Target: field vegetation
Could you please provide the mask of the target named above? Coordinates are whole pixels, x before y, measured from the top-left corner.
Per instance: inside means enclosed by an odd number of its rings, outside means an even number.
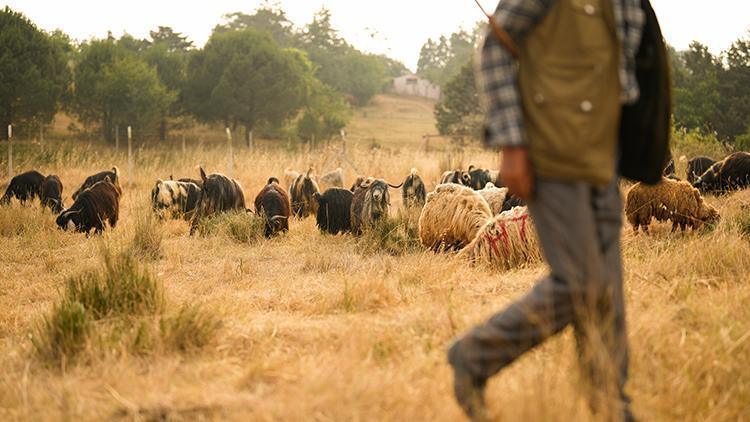
[[[251,216],[229,214],[206,224],[198,235],[190,237],[188,221],[159,221],[150,214],[149,193],[157,178],[196,176],[198,163],[209,171],[227,171],[225,143],[190,141],[184,154],[179,143],[145,144],[135,150],[134,175],[123,174],[122,218],[116,229],[91,237],[57,230],[51,213],[15,203],[0,210],[0,420],[187,420],[206,419],[265,420],[457,420],[461,413],[453,401],[445,348],[451,339],[523,294],[546,269],[542,263],[501,273],[469,265],[450,254],[435,255],[415,242],[415,216],[401,212],[400,190],[392,193],[391,221],[359,238],[320,234],[312,218],[292,221],[289,234],[262,240],[260,225]],[[631,366],[629,388],[636,415],[643,420],[744,420],[750,417],[750,194],[743,192],[708,200],[723,216],[718,226],[695,233],[670,233],[670,224],[653,224],[651,236],[633,235],[629,226],[623,229]],[[233,176],[242,183],[249,204],[270,175],[281,176],[286,168],[301,170],[313,165],[316,173],[343,167],[347,184],[358,174],[375,175],[398,184],[416,166],[432,189],[442,170],[471,164],[497,168],[499,156],[474,146],[459,147],[437,138],[426,152],[421,137],[434,130],[431,102],[380,95],[370,106],[353,112],[345,154],[339,141],[311,149],[304,145],[259,140],[253,150],[235,146]],[[571,333],[567,331],[517,361],[488,385],[490,414],[501,420],[590,420]],[[99,142],[51,140],[42,152],[38,143],[18,142],[15,151],[17,172],[33,168],[62,177],[67,198],[88,174],[115,166],[127,169],[127,155]],[[706,152],[717,158],[725,154],[722,144],[692,132],[677,132],[675,142],[678,173],[685,172],[680,156]],[[221,137],[219,128],[205,127],[204,138]]]

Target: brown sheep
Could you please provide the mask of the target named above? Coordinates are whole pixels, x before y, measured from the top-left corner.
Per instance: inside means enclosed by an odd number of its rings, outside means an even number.
[[[703,226],[703,224],[715,222],[719,217],[718,211],[704,202],[698,190],[685,181],[679,181],[663,178],[661,182],[655,185],[649,185],[638,183],[631,187],[627,194],[625,211],[629,223],[633,226],[634,232],[638,232],[639,227],[647,233],[652,217],[661,222],[671,221],[673,233],[679,227],[683,232],[687,226],[694,230]]]
[[[419,219],[419,233],[422,244],[436,252],[442,250],[459,249],[470,243],[475,237],[480,228],[491,218],[492,212],[486,201],[476,192],[471,188],[457,184],[439,184],[434,191],[427,194],[426,202]]]

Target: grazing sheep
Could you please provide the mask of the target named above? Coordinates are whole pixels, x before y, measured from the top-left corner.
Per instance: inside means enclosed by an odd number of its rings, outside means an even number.
[[[176,181],[170,180],[164,181],[158,179],[151,193],[152,210],[162,219],[168,216],[174,218],[181,217],[187,220],[191,219],[198,202],[201,190],[198,184],[191,182]],[[191,180],[189,179],[180,179],[183,180]]]
[[[254,202],[256,214],[261,215],[265,218],[265,237],[269,238],[281,231],[289,231],[289,220],[291,213],[291,206],[289,196],[285,189],[281,187],[277,178],[271,177],[264,188],[257,195]]]
[[[32,200],[36,197],[40,197],[41,193],[42,185],[45,179],[43,175],[37,171],[33,170],[19,174],[11,179],[5,193],[0,200],[0,204],[6,205],[10,203],[11,198],[14,197],[22,203],[24,203],[28,200]]]
[[[318,209],[316,217],[316,222],[318,227],[321,231],[333,234],[343,233],[351,231],[351,207],[353,195],[351,191],[343,188],[330,188],[322,194],[318,193],[314,193],[314,198],[318,204]]]
[[[427,194],[426,203],[419,218],[419,234],[422,244],[436,252],[441,250],[460,249],[472,241],[481,227],[491,218],[492,212],[488,204],[480,194],[468,187],[456,184],[440,184],[434,191]]]
[[[691,159],[687,162],[686,174],[686,178],[688,182],[693,183],[705,173],[716,161],[709,157],[703,156],[699,156]]]
[[[735,190],[743,189],[750,185],[750,153],[744,152],[735,152],[725,158],[721,161],[715,163],[702,175],[692,184],[702,192],[709,193],[720,194]]]
[[[54,213],[60,213],[63,209],[63,198],[62,200],[63,185],[59,177],[55,175],[48,175],[42,184],[40,197],[42,206],[47,207]]]
[[[203,186],[200,193],[191,224],[190,235],[194,234],[201,220],[215,214],[233,210],[246,210],[244,194],[241,186],[239,182],[222,174],[214,173],[207,176],[203,168],[199,167]]]
[[[320,192],[319,186],[311,176],[312,168],[310,168],[306,174],[301,174],[295,179],[290,188],[291,199],[292,203],[292,213],[299,218],[303,218],[317,213],[317,202],[313,200],[313,195]]]
[[[352,232],[355,234],[361,234],[364,228],[372,225],[382,218],[387,218],[389,213],[390,201],[389,187],[400,189],[401,185],[393,185],[388,183],[381,179],[368,179],[355,189],[352,200],[351,209],[351,220]]]
[[[639,227],[647,233],[652,217],[661,222],[672,221],[672,233],[679,227],[683,232],[687,226],[694,230],[701,227],[706,223],[711,223],[719,219],[718,211],[705,203],[698,190],[685,181],[679,181],[663,178],[661,182],[655,185],[649,185],[638,183],[631,187],[627,194],[625,211],[628,221],[633,227],[634,232],[638,232]]]
[[[493,215],[497,215],[502,212],[508,196],[508,188],[503,187],[501,188],[496,187],[492,182],[487,182],[483,189],[477,191],[487,202],[491,210]]]
[[[88,234],[93,227],[97,234],[102,232],[106,220],[111,228],[115,227],[119,218],[119,202],[122,192],[119,184],[111,182],[109,176],[105,176],[103,180],[96,183],[79,193],[74,203],[57,217],[56,224],[63,230],[69,229]]]
[[[458,184],[465,186],[471,186],[471,178],[468,172],[458,170],[452,171],[447,171],[443,173],[441,177],[440,184],[447,184],[451,183]]]
[[[527,207],[516,207],[511,210],[503,212],[491,219],[481,228],[472,242],[459,252],[459,256],[469,260],[474,263],[484,264],[497,269],[506,270],[542,260],[535,232]]]
[[[96,183],[103,180],[108,176],[111,182],[119,187],[120,186],[119,179],[119,169],[115,166],[109,171],[103,171],[90,176],[86,178],[83,184],[73,193],[72,198],[75,201],[78,195],[86,189],[92,186]]]
[[[403,183],[402,194],[403,203],[406,208],[420,207],[424,206],[426,198],[426,189],[422,178],[417,173],[417,168],[412,168],[410,173]]]
[[[344,184],[343,179],[343,168],[337,168],[337,169],[327,173],[323,175],[319,178],[318,183],[320,191],[324,191],[330,188],[338,187],[339,188],[343,188]]]
[[[489,183],[490,183],[499,188],[504,186],[500,180],[499,171],[479,168],[470,165],[468,171],[470,179],[470,186],[475,190],[481,190]]]

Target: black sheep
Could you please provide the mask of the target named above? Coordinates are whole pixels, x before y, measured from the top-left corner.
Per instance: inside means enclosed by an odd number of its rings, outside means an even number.
[[[268,180],[267,185],[259,192],[254,201],[256,214],[263,216],[265,219],[265,237],[271,237],[281,231],[288,231],[291,206],[288,193],[281,187],[277,178],[273,177]]]
[[[750,185],[750,153],[744,152],[735,152],[721,161],[715,163],[702,175],[692,185],[705,193],[724,193],[729,191],[742,189]]]
[[[42,185],[45,179],[43,175],[37,171],[33,170],[19,174],[11,179],[4,195],[0,199],[0,204],[8,205],[12,197],[14,197],[22,203],[24,203],[28,200],[41,197],[41,193]]]
[[[50,175],[45,178],[41,188],[41,195],[40,195],[42,206],[47,207],[54,213],[60,213],[63,209],[63,199],[62,201],[63,184],[57,175]]]
[[[222,174],[216,173],[207,175],[202,167],[200,167],[200,173],[202,181],[202,186],[199,198],[191,224],[190,234],[192,235],[197,229],[201,219],[215,214],[233,210],[245,210],[245,200],[241,185],[237,181]]]
[[[709,157],[703,156],[699,156],[691,159],[687,162],[686,174],[686,178],[688,182],[692,184],[710,168],[716,162]]]
[[[512,194],[508,193],[503,203],[502,212],[510,210],[515,207],[520,206],[524,206],[527,204],[523,200]]]
[[[417,173],[417,169],[412,169],[410,174],[403,183],[402,194],[403,203],[406,208],[415,207],[423,207],[426,201],[426,189],[422,178]]]
[[[92,228],[98,233],[103,232],[105,220],[111,228],[115,227],[119,218],[119,201],[122,192],[119,185],[112,183],[109,178],[105,176],[104,180],[96,183],[91,187],[80,192],[72,206],[64,211],[56,218],[56,224],[63,230],[71,229],[88,234]]]
[[[339,188],[331,188],[326,190],[323,194],[318,193],[314,194],[314,198],[318,205],[318,209],[316,217],[317,226],[321,231],[333,234],[351,232],[351,206],[353,194],[350,190]]]
[[[119,169],[115,166],[109,171],[103,171],[90,176],[86,178],[84,182],[72,195],[72,199],[76,200],[78,196],[86,189],[91,187],[96,183],[102,181],[107,177],[109,177],[109,179],[114,185],[120,186],[119,179]]]

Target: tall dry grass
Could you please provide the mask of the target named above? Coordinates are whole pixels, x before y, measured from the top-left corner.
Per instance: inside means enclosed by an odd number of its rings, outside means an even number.
[[[227,169],[223,145],[205,142],[182,153],[179,144],[136,149],[134,175],[124,175],[121,221],[116,229],[91,238],[57,230],[53,215],[34,206],[0,208],[0,420],[205,419],[256,420],[457,420],[461,416],[451,397],[451,374],[443,353],[449,340],[523,294],[544,271],[544,264],[502,273],[470,266],[451,255],[435,255],[414,245],[408,215],[399,216],[400,195],[393,191],[393,219],[363,238],[320,234],[312,219],[291,221],[290,232],[272,239],[252,240],[252,228],[244,216],[217,222],[217,230],[190,237],[188,222],[173,220],[161,222],[149,218],[149,193],[157,177],[197,176],[197,163],[212,172]],[[750,418],[750,288],[747,270],[750,258],[749,196],[740,193],[707,200],[721,211],[723,219],[712,231],[671,234],[669,225],[654,224],[650,237],[623,231],[631,363],[630,393],[636,415],[643,420],[742,420]],[[235,145],[234,176],[242,183],[248,204],[270,175],[282,176],[284,168],[344,169],[347,184],[359,173],[383,177],[398,184],[416,166],[432,189],[445,163],[453,162],[449,146],[436,144],[429,154],[421,149],[421,135],[433,130],[429,103],[381,96],[372,108],[355,113],[344,160],[334,145],[316,149],[273,147],[265,140],[255,152]],[[490,414],[501,420],[590,420],[571,334],[567,331],[517,361],[488,385]],[[163,294],[164,304],[155,311],[116,313],[99,320],[80,300],[65,302],[67,282],[95,270],[104,278],[102,248],[129,256],[137,274],[148,273]],[[33,145],[17,144],[17,170],[36,169],[61,176],[67,197],[88,174],[117,165],[126,172],[127,156],[97,143],[48,141],[44,155]],[[51,357],[74,354],[80,358],[58,366],[45,364],[31,338],[45,320],[54,326],[71,326],[54,340],[60,347]],[[462,165],[496,166],[498,156],[471,146],[462,152]],[[381,145],[372,150],[372,137]]]

